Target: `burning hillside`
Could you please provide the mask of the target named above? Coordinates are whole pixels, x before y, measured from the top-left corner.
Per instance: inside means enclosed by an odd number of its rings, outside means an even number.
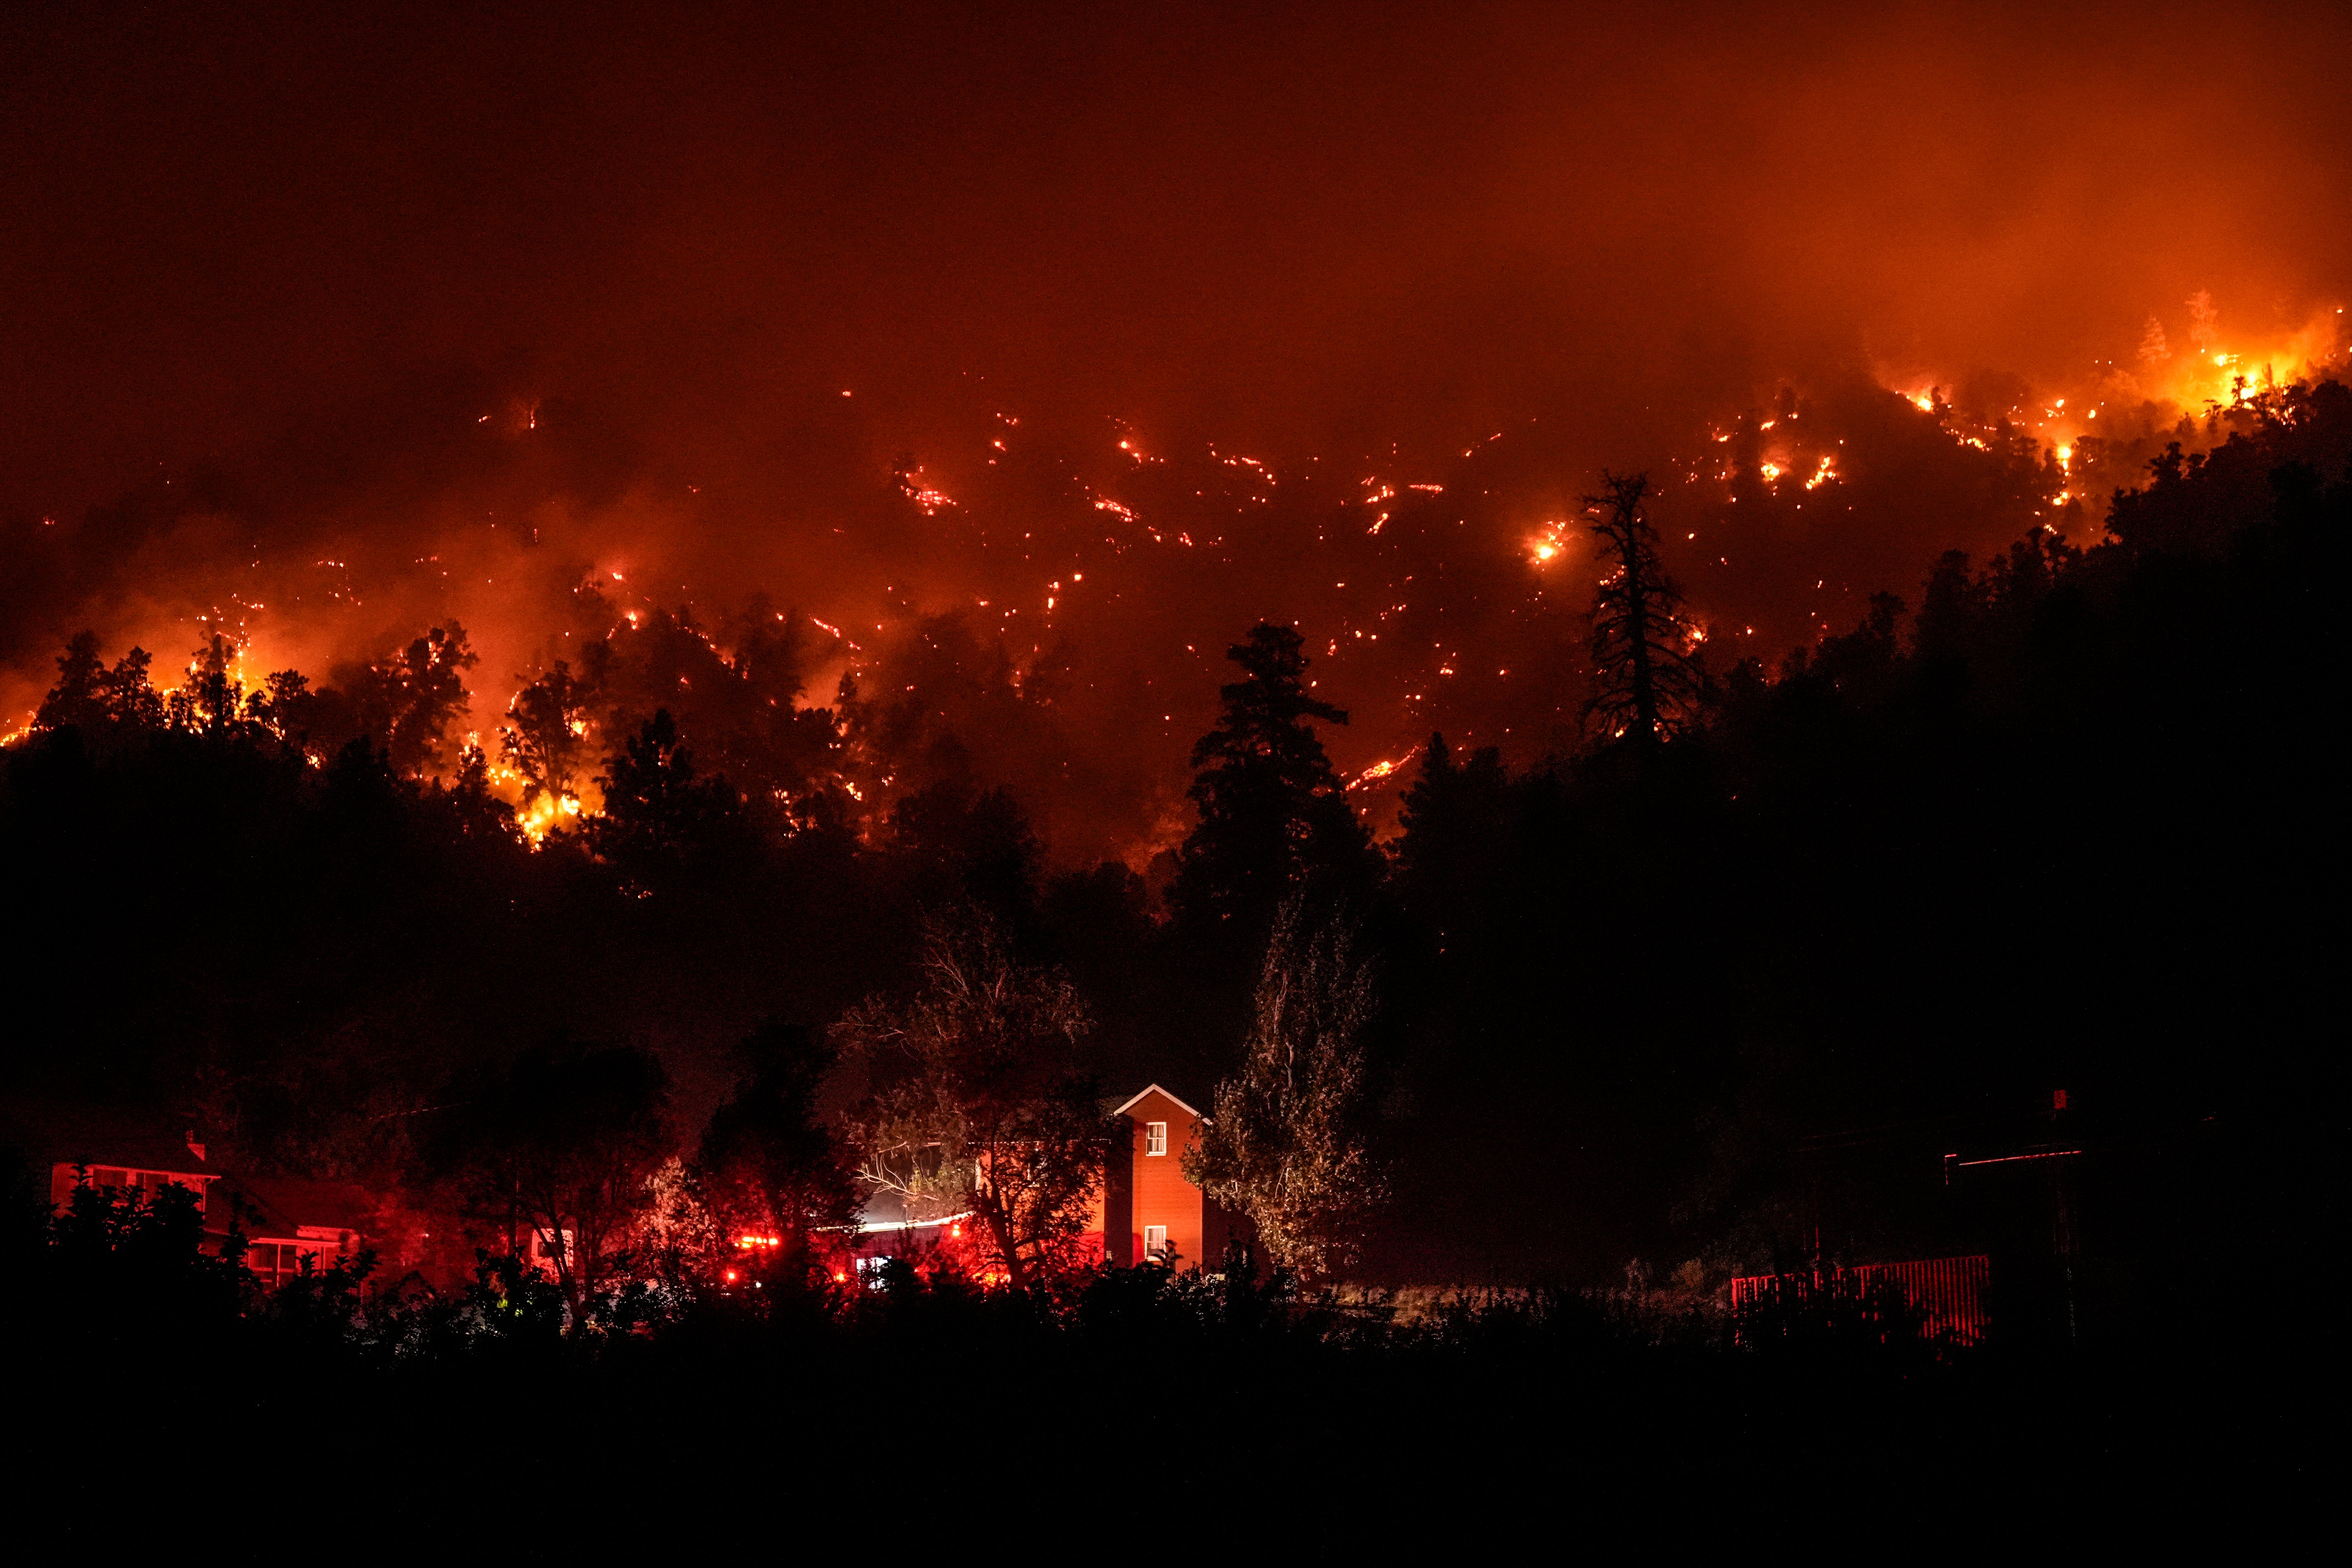
[[[952,777],[1012,787],[1063,856],[1143,863],[1183,831],[1175,788],[1233,631],[1262,616],[1296,622],[1318,657],[1315,681],[1354,716],[1335,742],[1360,801],[1381,816],[1381,787],[1432,730],[1524,757],[1575,746],[1583,696],[1580,622],[1595,578],[1572,463],[1587,439],[1532,417],[1437,451],[1263,456],[1150,437],[1129,422],[1047,436],[1013,412],[992,408],[967,442],[900,461],[840,513],[834,561],[805,563],[782,608],[757,576],[720,582],[676,560],[698,537],[695,493],[661,506],[632,494],[589,516],[509,473],[510,515],[444,522],[423,556],[277,558],[261,546],[207,585],[203,542],[237,526],[227,509],[178,512],[131,598],[84,606],[114,652],[197,653],[155,671],[160,701],[258,702],[324,757],[360,733],[383,736],[401,768],[451,777],[471,754],[534,837],[596,814],[604,758],[664,709],[707,771],[722,772],[786,825],[823,811],[874,822],[908,791]],[[2003,374],[1918,384],[1899,375],[1774,383],[1741,409],[1664,422],[1653,458],[1658,521],[1719,671],[1746,658],[1764,664],[1855,623],[1871,592],[1912,593],[1927,559],[1949,547],[1981,554],[2040,527],[2089,543],[2115,488],[2137,486],[2167,443],[2200,450],[2254,416],[2281,384],[2344,367],[2340,310],[2268,346],[2226,334],[2210,295],[2198,294],[2181,332],[2152,321],[2131,368],[2104,362],[2045,391]],[[526,468],[532,443],[567,440],[563,417],[530,413],[494,436]],[[17,666],[17,703],[28,711],[50,676],[34,658]],[[884,552],[899,564],[874,593],[857,586]],[[404,637],[391,621],[401,611],[430,618]]]
[[[2331,819],[2323,707],[2352,476],[2344,191],[2352,21],[2334,12],[1703,12],[1688,21],[1544,5],[1078,9],[721,7],[650,22],[582,0],[559,27],[474,6],[303,16],[53,7],[0,16],[10,221],[0,225],[0,836],[25,911],[10,975],[26,1024],[0,1088],[142,1102],[244,1166],[442,1195],[520,1246],[520,1158],[614,1215],[667,1183],[671,1241],[846,1234],[856,1180],[974,1216],[1014,1283],[1076,1263],[1066,1223],[1100,1177],[1102,1258],[1207,1250],[1208,1227],[1115,1246],[1102,1096],[1152,1081],[1206,1134],[1197,1160],[1151,1111],[1140,1168],[1239,1206],[1276,1253],[1318,1273],[1357,1256],[1388,1279],[1624,1279],[1673,1258],[1681,1289],[1859,1257],[1950,1258],[1936,1156],[2076,1107],[2150,1147],[2183,1129],[2268,1127],[2246,1086],[2308,1079],[2310,850]],[[2147,1188],[2137,1243],[2081,1278],[2157,1279],[2180,1197]],[[620,1269],[635,1245],[544,1209],[541,1237]],[[2072,1203],[2033,1209],[2039,1257],[2074,1290]],[[2245,1202],[2228,1198],[2197,1272],[2237,1279]],[[1843,1199],[1814,1154],[1895,1129]],[[731,1169],[737,1218],[686,1202]]]
[[[456,627],[471,657],[429,763],[447,774],[470,745],[536,830],[594,814],[597,775],[623,735],[665,707],[697,756],[788,816],[821,798],[860,818],[931,780],[1003,784],[1030,805],[1057,858],[1144,862],[1182,831],[1185,750],[1208,719],[1223,647],[1261,616],[1300,627],[1320,695],[1350,710],[1334,755],[1385,828],[1383,774],[1434,731],[1532,757],[1580,736],[1581,620],[1594,583],[1580,504],[1601,469],[1650,472],[1664,542],[1721,671],[1839,632],[1948,548],[1983,554],[2044,523],[2081,542],[2167,441],[2217,439],[2237,399],[2342,363],[2340,18],[2304,16],[2214,36],[2207,17],[1728,18],[1674,33],[1507,4],[1461,16],[1300,12],[1238,52],[1159,14],[1001,23],[940,12],[883,37],[791,14],[730,16],[624,42],[587,10],[576,52],[484,16],[393,37],[352,22],[290,33],[168,18],[119,31],[68,22],[24,32],[5,135],[26,201],[0,238],[16,373],[0,384],[9,461],[0,475],[0,710],[20,728],[78,631],[152,654],[158,687],[300,671],[322,736],[424,680],[408,650]],[[2198,38],[2200,87],[2188,93],[2146,67],[2152,37]]]

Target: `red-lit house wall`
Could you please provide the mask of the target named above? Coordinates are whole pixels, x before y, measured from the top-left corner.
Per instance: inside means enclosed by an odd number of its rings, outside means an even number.
[[[1199,1138],[1198,1120],[1156,1087],[1127,1109],[1130,1151],[1124,1233],[1125,1255],[1113,1260],[1129,1264],[1144,1261],[1144,1228],[1165,1225],[1180,1268],[1215,1262],[1208,1254],[1203,1194],[1181,1173],[1182,1152]],[[1165,1154],[1154,1155],[1145,1153],[1146,1124],[1164,1121],[1168,1131]],[[1112,1231],[1109,1240],[1116,1246],[1121,1232]]]
[[[1108,1159],[1104,1184],[1092,1201],[1087,1243],[1102,1261],[1119,1266],[1131,1266],[1135,1258],[1128,1239],[1132,1230],[1134,1160],[1132,1148],[1123,1152],[1115,1147]]]
[[[208,1213],[208,1188],[217,1178],[215,1174],[134,1168],[120,1168],[97,1164],[84,1166],[60,1162],[52,1165],[51,1207],[60,1212],[69,1206],[73,1191],[79,1184],[117,1189],[136,1189],[151,1199],[166,1184],[185,1186],[194,1194],[198,1213]]]

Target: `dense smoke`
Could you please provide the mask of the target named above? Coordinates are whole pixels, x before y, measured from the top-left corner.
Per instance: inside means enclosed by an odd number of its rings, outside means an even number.
[[[1,451],[0,703],[20,722],[74,631],[150,649],[167,673],[215,630],[243,643],[246,678],[294,667],[337,689],[435,626],[463,625],[479,655],[464,723],[493,755],[509,697],[556,666],[598,679],[605,731],[662,704],[735,775],[789,794],[824,776],[868,797],[959,774],[1013,788],[1060,858],[1148,859],[1182,833],[1184,753],[1208,721],[1226,644],[1261,616],[1299,625],[1322,695],[1354,712],[1333,753],[1351,776],[1399,760],[1434,730],[1528,756],[1575,739],[1591,560],[1578,505],[1606,468],[1652,472],[1660,527],[1720,669],[1854,625],[1874,590],[1910,594],[1941,551],[1988,552],[2042,524],[2084,538],[2167,438],[2203,439],[2233,377],[2342,363],[2346,21],[2315,12],[1944,12],[1759,20],[1703,10],[1607,27],[1540,6],[1449,7],[1412,20],[1348,8],[1006,16],[864,6],[658,21],[450,10],[437,18],[80,9],[11,19],[0,118],[13,196],[0,234]],[[793,705],[835,710],[839,752],[794,728]]]

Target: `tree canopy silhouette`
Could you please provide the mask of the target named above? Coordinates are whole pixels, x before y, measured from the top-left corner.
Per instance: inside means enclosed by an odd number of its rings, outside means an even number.
[[[160,728],[165,721],[164,701],[150,679],[151,654],[134,647],[109,670],[101,658],[100,640],[93,631],[85,630],[75,635],[57,661],[59,678],[37,711],[34,728],[47,732],[70,727],[82,731],[86,743],[101,748],[124,731],[135,733]]]
[[[969,1211],[984,1257],[1017,1289],[1076,1264],[1089,1202],[1101,1187],[1114,1125],[1099,1106],[1086,1045],[1091,1016],[1064,974],[1015,961],[1001,931],[982,915],[969,912],[958,918],[934,918],[926,929],[919,985],[909,997],[873,997],[846,1014],[835,1030],[845,1049],[866,1062],[877,1086],[851,1121],[863,1154],[858,1173],[870,1189],[899,1197],[912,1218]]]
[[[803,1026],[772,1022],[746,1039],[741,1049],[750,1069],[713,1115],[700,1142],[695,1166],[706,1201],[722,1225],[721,1244],[742,1233],[773,1238],[772,1257],[759,1259],[774,1271],[805,1268],[814,1243],[824,1227],[846,1228],[856,1220],[861,1204],[850,1173],[852,1156],[816,1112],[816,1093],[838,1055],[825,1039]]]
[[[646,1182],[670,1151],[668,1074],[656,1057],[635,1047],[562,1045],[529,1049],[449,1123],[440,1152],[461,1191],[481,1218],[507,1226],[510,1252],[535,1254],[551,1267],[574,1315],[625,1264],[629,1223],[651,1202]]]
[[[717,868],[729,850],[748,847],[742,799],[724,775],[700,777],[667,710],[661,709],[625,742],[624,751],[607,759],[607,772],[597,780],[604,792],[604,811],[586,825],[590,848],[631,879],[648,886],[680,868]]]
[[[572,677],[567,661],[556,660],[552,668],[520,689],[509,704],[509,724],[502,729],[500,742],[502,758],[524,778],[523,805],[528,808],[544,793],[559,802],[578,801],[579,759],[585,746],[583,716],[589,695]]]

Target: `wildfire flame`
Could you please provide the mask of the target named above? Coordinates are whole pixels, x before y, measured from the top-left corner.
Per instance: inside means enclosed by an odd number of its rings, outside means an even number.
[[[568,794],[561,796],[541,791],[516,812],[516,823],[533,844],[541,843],[568,819],[576,820],[582,816],[582,805],[578,798]]]
[[[1397,759],[1379,761],[1364,770],[1346,786],[1350,791],[1391,777],[1402,767],[1410,763],[1422,750],[1417,744]]]
[[[2017,427],[2035,437],[2061,468],[2070,468],[2083,437],[2105,411],[2147,408],[2163,413],[2159,424],[2206,411],[2239,407],[2271,388],[2344,372],[2352,353],[2347,353],[2344,310],[2333,307],[2315,313],[2299,329],[2262,339],[2241,339],[2223,328],[2224,311],[2203,289],[2187,300],[2190,352],[2175,353],[2161,317],[2150,317],[2133,361],[2127,366],[2114,360],[2095,364],[2081,383],[2011,415]],[[1939,401],[1937,388],[1916,386],[1900,394],[1923,411],[1948,417],[1952,405]],[[1990,449],[1982,435],[1948,425],[1955,441],[1978,449]]]

